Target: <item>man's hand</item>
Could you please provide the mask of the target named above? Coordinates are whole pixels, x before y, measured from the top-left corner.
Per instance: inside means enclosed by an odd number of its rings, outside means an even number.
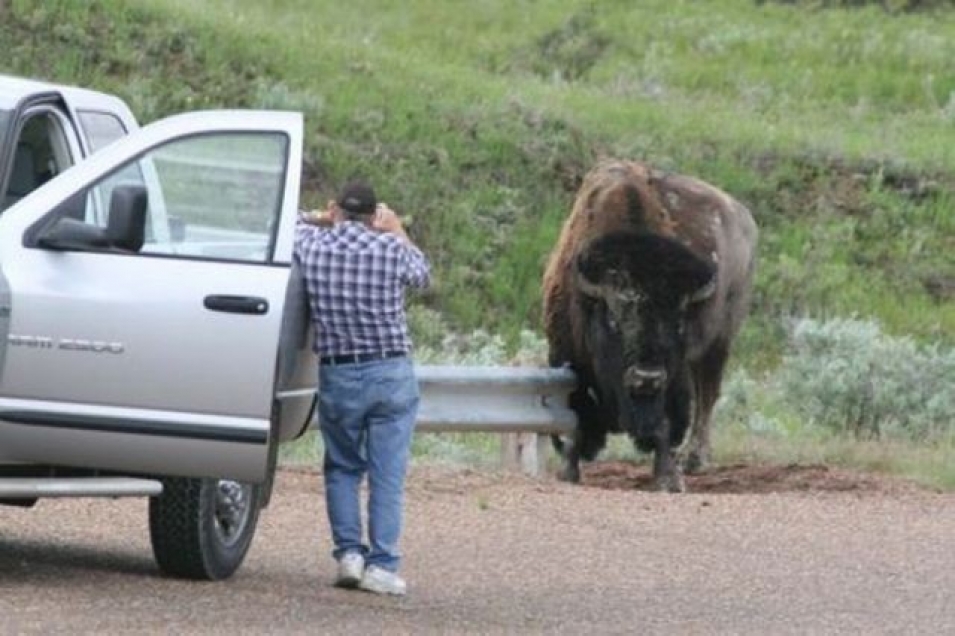
[[[373,223],[373,228],[380,231],[391,233],[410,243],[411,242],[404,229],[401,221],[395,211],[390,208],[387,204],[379,203],[377,207]]]
[[[380,231],[399,234],[403,234],[403,229],[402,224],[397,214],[386,204],[380,203],[377,207],[373,223],[373,227]]]
[[[302,221],[309,224],[321,227],[329,227],[333,225],[335,220],[334,218],[333,211],[331,205],[325,210],[319,210],[301,211],[301,217]]]
[[[386,204],[380,203],[377,207],[372,227],[379,231],[391,233],[410,243],[412,242],[404,230],[403,225],[397,214]]]

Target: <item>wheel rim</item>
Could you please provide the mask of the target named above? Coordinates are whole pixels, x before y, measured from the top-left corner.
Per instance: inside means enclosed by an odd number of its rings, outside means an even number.
[[[220,542],[226,546],[232,546],[240,540],[249,521],[252,511],[251,498],[253,486],[230,480],[220,480],[217,482],[214,521],[215,530]]]

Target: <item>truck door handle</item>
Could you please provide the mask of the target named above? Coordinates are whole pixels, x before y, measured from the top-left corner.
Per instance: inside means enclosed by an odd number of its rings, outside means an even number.
[[[269,306],[268,302],[265,298],[250,296],[220,295],[209,295],[204,298],[204,307],[212,311],[218,311],[232,313],[263,315],[267,313]]]

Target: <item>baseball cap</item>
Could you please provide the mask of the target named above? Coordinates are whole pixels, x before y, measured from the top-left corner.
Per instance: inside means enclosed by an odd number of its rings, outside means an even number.
[[[371,186],[361,181],[350,181],[343,188],[337,201],[338,206],[347,212],[353,214],[361,214],[366,215],[375,213],[377,202],[375,192]]]

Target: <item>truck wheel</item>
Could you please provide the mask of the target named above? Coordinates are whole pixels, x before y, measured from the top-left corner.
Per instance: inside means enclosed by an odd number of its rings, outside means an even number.
[[[230,577],[241,564],[251,544],[259,514],[260,487],[228,480],[181,478],[163,478],[163,494],[150,499],[149,508],[150,537],[155,558],[161,570],[168,575],[189,579],[220,580]]]

